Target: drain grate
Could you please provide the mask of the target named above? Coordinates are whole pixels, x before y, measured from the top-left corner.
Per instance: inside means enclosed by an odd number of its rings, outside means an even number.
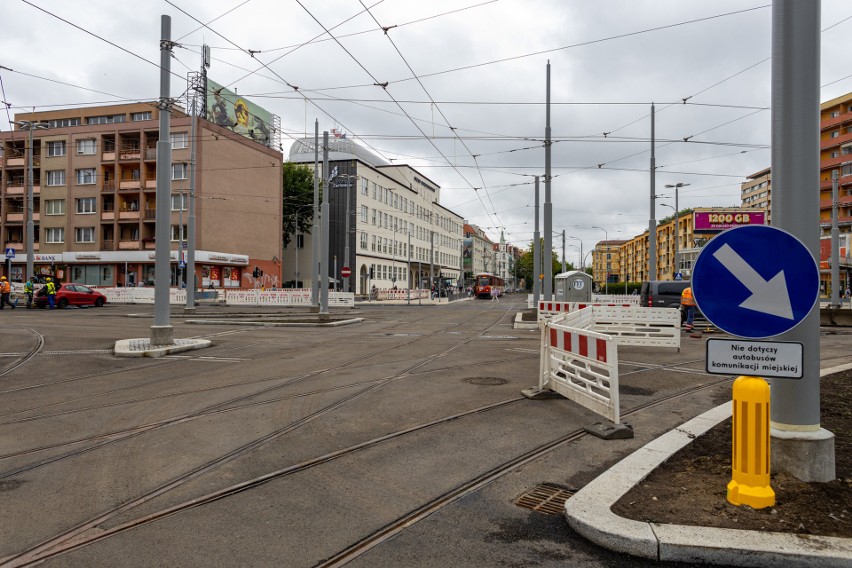
[[[576,490],[566,488],[550,483],[543,483],[525,493],[515,500],[515,504],[519,506],[543,513],[553,515],[558,515],[563,513],[566,500],[576,493]]]

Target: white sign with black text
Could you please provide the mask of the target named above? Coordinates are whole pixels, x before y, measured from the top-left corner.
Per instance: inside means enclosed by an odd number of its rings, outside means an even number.
[[[719,339],[708,339],[706,343],[706,369],[708,373],[717,374],[781,378],[803,378],[803,348],[801,343]]]

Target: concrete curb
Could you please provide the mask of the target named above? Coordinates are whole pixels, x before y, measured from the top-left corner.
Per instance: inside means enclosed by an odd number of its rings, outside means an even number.
[[[114,350],[115,356],[122,357],[149,357],[156,358],[175,353],[191,350],[206,348],[212,346],[212,341],[204,339],[176,339],[173,344],[161,346],[155,346],[150,344],[150,338],[139,338],[133,339],[120,340],[115,343]]]
[[[518,312],[515,317],[513,324],[513,329],[519,329],[538,330],[539,326],[538,322],[533,322],[523,321],[523,316],[522,312]]]
[[[309,323],[297,322],[275,322],[253,321],[227,320],[185,320],[185,324],[208,325],[231,325],[246,326],[269,327],[334,327],[359,323],[364,321],[364,318],[354,318],[345,320],[324,322]]]
[[[565,513],[569,526],[587,539],[608,549],[654,560],[693,562],[738,566],[775,567],[805,566],[810,567],[852,567],[852,539],[681,525],[668,525],[631,520],[615,515],[610,509],[619,499],[665,461],[696,438],[731,416],[731,403],[727,402],[691,420],[640,448],[590,483],[566,502]],[[823,376],[852,368],[852,363],[820,371]]]

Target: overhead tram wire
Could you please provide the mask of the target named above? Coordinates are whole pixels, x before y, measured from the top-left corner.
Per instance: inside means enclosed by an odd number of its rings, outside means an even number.
[[[478,164],[477,157],[465,142],[458,136],[450,122],[439,105],[435,101],[431,94],[421,80],[418,77],[417,82],[430,101],[438,111],[440,115],[444,120],[446,126],[452,131],[454,135],[471,157],[476,165],[481,182],[494,214],[497,215],[496,210],[488,190],[487,185]],[[413,69],[408,61],[402,53],[399,47],[388,32],[391,27],[382,26],[370,9],[365,6],[363,0],[358,0],[379,28],[385,32],[385,36],[394,48],[397,53],[413,76],[417,78],[417,74]],[[487,207],[479,196],[483,206],[487,212]],[[479,194],[477,188],[473,188],[477,195]]]
[[[175,4],[170,0],[164,0],[169,4],[191,19],[237,48],[248,55],[273,74],[281,83],[286,85],[303,96],[305,101],[309,102],[323,114],[342,126],[345,130],[351,130],[341,121],[320,106],[314,101],[300,92],[298,87],[290,83],[265,63],[258,58],[248,49],[243,48],[222,34],[202,22]],[[380,156],[382,154],[365,142],[365,146],[377,152]],[[289,134],[286,135],[295,141],[297,138]],[[229,84],[233,85],[234,81]]]
[[[200,30],[229,14],[241,7],[250,2],[252,0],[244,0],[244,1],[209,21],[205,23],[175,40],[178,42],[190,35],[191,35]]]
[[[391,98],[414,126],[421,133],[422,137],[430,143],[437,152],[443,156],[448,164],[457,174],[462,179],[475,190],[476,188],[470,182],[446,156],[420,127],[417,123],[395,99],[391,93],[387,90],[387,84],[381,82],[344,46],[335,38],[337,44],[365,73],[373,79],[376,86],[382,87],[387,96]],[[324,25],[305,7],[301,0],[295,0],[321,28],[326,29]],[[327,30],[325,31],[332,37],[335,37]]]

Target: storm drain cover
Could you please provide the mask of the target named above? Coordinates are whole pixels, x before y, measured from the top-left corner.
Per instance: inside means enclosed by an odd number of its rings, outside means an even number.
[[[543,483],[525,493],[515,500],[515,504],[519,506],[543,513],[553,515],[563,514],[565,501],[577,491],[549,483]]]
[[[485,386],[498,386],[503,385],[508,383],[508,380],[500,378],[494,377],[472,377],[463,379],[463,382],[470,384]]]

